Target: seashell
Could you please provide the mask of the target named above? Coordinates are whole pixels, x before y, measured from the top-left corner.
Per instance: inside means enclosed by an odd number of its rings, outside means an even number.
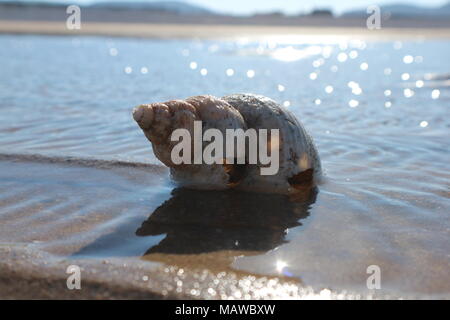
[[[184,100],[173,100],[161,103],[143,104],[134,109],[133,116],[147,138],[152,144],[154,153],[158,159],[170,168],[171,178],[181,186],[199,189],[221,190],[233,188],[238,190],[271,193],[292,194],[312,187],[317,184],[321,176],[321,164],[317,149],[311,137],[294,115],[271,99],[260,95],[248,94],[235,94],[219,98],[207,95],[190,97]],[[218,163],[208,164],[203,163],[195,164],[195,158],[198,152],[191,155],[191,164],[176,164],[171,158],[171,151],[178,142],[171,141],[171,134],[176,129],[186,129],[194,137],[195,133],[194,121],[201,121],[202,127],[202,133],[211,128],[217,129],[225,138],[227,129],[255,130],[266,129],[279,129],[279,139],[275,140],[269,135],[266,148],[273,151],[277,147],[279,153],[278,172],[270,175],[263,175],[261,169],[268,166],[259,161],[253,164],[248,157],[250,146],[246,141],[245,150],[237,150],[238,146],[234,145],[235,159],[225,158],[222,164]],[[201,150],[197,149],[201,153],[210,142],[201,140]],[[223,154],[228,156],[224,147]],[[195,150],[194,140],[191,146]],[[243,151],[245,156],[240,157]]]

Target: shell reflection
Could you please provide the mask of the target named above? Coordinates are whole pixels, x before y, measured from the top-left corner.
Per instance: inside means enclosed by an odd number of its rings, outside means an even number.
[[[266,195],[233,191],[202,191],[180,188],[172,191],[172,197],[155,210],[136,232],[139,237],[154,236],[165,236],[159,243],[149,248],[144,255],[144,259],[162,262],[189,268],[207,268],[211,270],[222,270],[231,264],[237,256],[258,255],[273,249],[287,242],[285,237],[289,228],[300,226],[300,221],[308,216],[310,207],[316,201],[317,189],[314,188],[303,194],[301,199],[290,198],[285,195]]]

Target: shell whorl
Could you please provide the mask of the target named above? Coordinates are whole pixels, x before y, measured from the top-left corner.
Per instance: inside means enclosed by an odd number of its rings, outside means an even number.
[[[321,167],[319,155],[311,137],[294,115],[271,99],[260,95],[248,94],[234,94],[218,98],[207,95],[190,97],[184,100],[172,100],[167,102],[142,105],[133,110],[133,117],[144,132],[145,136],[151,141],[156,157],[170,168],[171,176],[179,185],[199,189],[221,189],[236,188],[240,190],[273,193],[294,193],[316,184],[321,175]],[[173,130],[180,128],[186,128],[193,136],[193,124],[195,120],[202,120],[203,130],[211,128],[218,129],[225,137],[225,129],[232,129],[279,129],[279,171],[274,175],[260,175],[260,164],[233,165],[211,164],[174,164],[170,157],[172,149],[176,143],[170,141],[170,135]],[[203,147],[209,143],[203,143]]]

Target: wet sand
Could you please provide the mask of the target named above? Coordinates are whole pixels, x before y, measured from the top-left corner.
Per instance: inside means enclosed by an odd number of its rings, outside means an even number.
[[[432,255],[421,263],[424,254],[416,250],[408,259],[413,259],[411,266],[401,269],[393,257],[384,257],[379,249],[377,254],[367,250],[367,244],[378,246],[372,239],[366,239],[355,230],[340,230],[341,220],[351,218],[342,213],[334,218],[324,212],[315,217],[317,228],[305,233],[301,251],[287,255],[292,259],[298,258],[302,261],[295,265],[305,267],[306,285],[299,276],[293,277],[288,271],[268,272],[267,262],[251,263],[252,259],[276,262],[277,249],[280,245],[289,243],[287,230],[302,226],[317,195],[313,194],[308,202],[290,203],[280,196],[172,189],[165,168],[158,166],[36,156],[2,154],[0,158],[1,183],[0,191],[0,298],[107,299],[311,299],[332,299],[446,297],[448,275],[444,262]],[[364,289],[366,274],[359,267],[375,262],[383,264],[384,277],[393,279],[393,287],[380,292]],[[82,289],[73,291],[66,288],[66,270],[71,264],[81,267]],[[433,272],[415,280],[407,277],[428,266],[433,266]],[[360,239],[357,243],[343,247],[353,236]],[[415,288],[409,293],[397,291],[397,287]],[[331,245],[330,241],[339,243],[340,250]],[[350,270],[346,259],[354,261]]]
[[[180,216],[179,207],[197,201],[190,196],[199,197],[204,193],[189,191],[183,191],[159,208],[146,221],[147,213],[166,197],[152,191],[161,188],[167,181],[167,171],[162,167],[134,164],[21,155],[2,154],[0,158],[0,169],[2,181],[0,204],[0,299],[162,299],[180,298],[191,299],[210,299],[339,298],[354,298],[358,296],[347,292],[316,291],[303,285],[299,279],[286,276],[267,276],[231,268],[232,262],[238,257],[261,254],[280,243],[284,229],[277,229],[275,221],[258,221],[263,232],[262,238],[258,229],[242,232],[239,225],[248,229],[248,222],[231,219],[226,220],[221,213],[211,220],[201,218],[210,211],[200,212],[200,216],[188,208],[183,221],[179,221]],[[211,237],[209,243],[203,238],[199,240],[207,245],[200,247],[191,237],[196,231],[190,230],[190,226],[197,226],[201,221],[207,237],[212,235],[206,232],[214,229],[214,224],[222,223],[239,234],[244,245],[241,249],[231,250],[227,238]],[[116,247],[114,240],[122,242],[129,240],[129,236],[124,234],[129,224],[139,237],[162,232],[166,234],[166,240],[152,246],[150,241],[141,248],[138,242],[133,249]],[[66,282],[67,277],[66,270],[69,265],[80,266],[82,274],[82,289],[73,291],[67,289]],[[191,236],[190,242],[182,241],[178,232],[184,232]],[[272,238],[270,230],[274,228],[280,232],[280,237]],[[109,257],[104,247],[114,247],[113,257]],[[219,198],[207,197],[207,202],[221,200],[224,194],[218,193]],[[281,222],[285,220],[282,214],[273,218]],[[139,199],[146,194],[148,199]],[[149,245],[152,249],[145,252]]]
[[[334,27],[326,26],[322,27],[300,26],[272,26],[238,25],[172,24],[122,23],[92,22],[83,22],[80,30],[70,30],[66,28],[65,22],[37,21],[0,21],[0,33],[19,34],[73,35],[108,36],[155,38],[164,39],[187,39],[191,38],[206,39],[224,39],[240,37],[248,37],[256,39],[274,36],[318,36],[337,36],[345,38],[357,37],[375,40],[415,39],[419,38],[434,39],[450,39],[450,28],[383,28],[379,30],[371,30],[360,27]]]

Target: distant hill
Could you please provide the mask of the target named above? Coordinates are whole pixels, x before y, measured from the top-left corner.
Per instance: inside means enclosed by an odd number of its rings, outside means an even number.
[[[150,2],[128,1],[127,2],[123,1],[124,2],[103,2],[95,4],[90,5],[90,7],[95,8],[122,9],[148,10],[161,11],[165,11],[174,12],[182,14],[212,14],[213,12],[200,6],[195,5],[184,2],[174,1],[164,1]]]
[[[214,14],[212,11],[200,6],[178,1],[134,1],[107,1],[92,4],[90,5],[84,5],[80,4],[80,7],[96,8],[101,9],[132,10],[142,10],[157,11],[170,12],[180,14]],[[63,6],[66,7],[71,3],[62,1],[60,2],[30,1],[25,0],[21,1],[0,0],[0,6],[19,7],[59,7]]]
[[[287,15],[282,12],[276,12],[246,16],[235,16],[213,11],[178,0],[174,1],[167,1],[157,0],[153,1],[133,0],[107,0],[90,5],[82,5],[82,22],[112,23],[173,24],[221,25],[299,26],[322,27],[366,27],[367,14],[365,8],[339,16],[333,16],[331,11],[324,9],[317,9],[309,14],[293,15]],[[423,8],[405,5],[382,6],[383,28],[450,28],[450,3],[437,9]],[[68,16],[66,8],[74,0],[60,0],[49,2],[49,0],[40,0],[36,1],[24,0],[20,1],[0,0],[0,21],[27,21],[65,22]]]
[[[382,15],[387,16],[386,15],[392,18],[450,18],[450,2],[440,7],[433,8],[404,4],[396,4],[390,5],[380,6],[381,12]],[[349,11],[343,14],[342,17],[358,17],[367,16],[366,9],[355,10]]]

